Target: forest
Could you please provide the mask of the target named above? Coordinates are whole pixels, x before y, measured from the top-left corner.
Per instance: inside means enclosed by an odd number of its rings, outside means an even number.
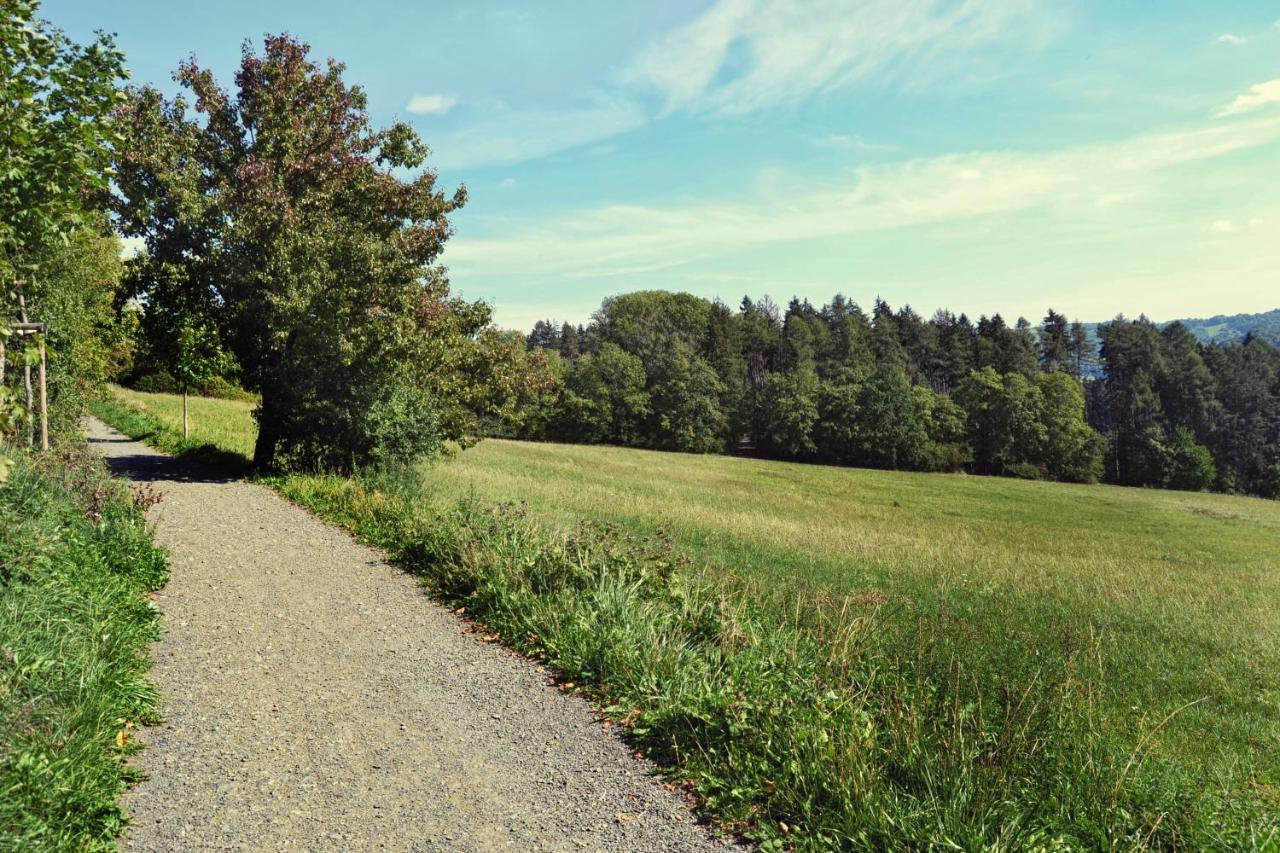
[[[1269,497],[1280,495],[1280,350],[1257,335],[1232,343],[1202,343],[1180,322],[1160,326],[1143,317],[1098,324],[1095,335],[1051,309],[1037,326],[1020,317],[1012,326],[998,314],[976,320],[941,309],[930,318],[876,299],[870,314],[840,294],[820,308],[796,298],[783,310],[769,299],[743,299],[738,309],[685,293],[644,291],[607,298],[586,326],[540,320],[524,339],[525,355],[510,354],[524,380],[485,425],[491,433],[521,438],[611,444],[700,453],[752,453],[780,459],[924,471],[960,471],[1027,478],[1244,493]],[[517,347],[521,336],[508,334],[507,345]]]

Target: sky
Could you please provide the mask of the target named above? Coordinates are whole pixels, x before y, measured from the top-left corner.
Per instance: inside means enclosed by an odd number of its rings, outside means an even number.
[[[410,122],[427,142],[444,188],[466,183],[470,197],[443,256],[455,293],[493,303],[496,323],[524,330],[543,317],[584,323],[605,296],[640,289],[680,290],[736,305],[744,295],[826,302],[838,291],[868,307],[877,296],[927,315],[937,308],[1036,319],[1049,307],[1086,322],[1144,313],[1156,320],[1269,310],[1280,306],[1280,4],[1273,0],[1081,0],[714,0],[631,3],[272,0],[44,0],[41,15],[80,40],[99,29],[115,33],[136,81],[175,91],[170,74],[192,54],[229,84],[245,40],[288,31],[346,65],[347,80],[364,86],[375,123]]]

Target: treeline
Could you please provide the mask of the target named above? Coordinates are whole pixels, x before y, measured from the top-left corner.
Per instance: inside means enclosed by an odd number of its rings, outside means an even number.
[[[878,299],[869,314],[840,295],[820,308],[798,298],[782,310],[768,299],[744,299],[738,309],[687,294],[647,291],[610,297],[584,327],[540,321],[527,336],[507,336],[507,346],[524,345],[519,382],[504,410],[519,409],[518,417],[491,418],[490,431],[524,438],[624,445],[690,452],[753,452],[784,459],[927,471],[956,471],[1047,479],[1280,495],[1280,350],[1256,337],[1228,345],[1202,345],[1181,325],[1120,318],[1098,327],[1099,347],[1081,324],[1050,310],[1037,327],[1021,318],[1011,326],[998,315],[971,320],[942,309],[927,320],[907,306],[896,310]]]

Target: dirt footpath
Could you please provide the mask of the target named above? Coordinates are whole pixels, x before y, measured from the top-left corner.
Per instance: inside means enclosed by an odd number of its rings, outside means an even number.
[[[156,599],[164,617],[165,637],[155,648],[154,678],[163,696],[164,724],[141,733],[148,747],[138,760],[148,779],[125,795],[125,806],[133,821],[124,846],[134,850],[265,849],[322,850],[724,850],[693,818],[682,800],[664,789],[618,740],[603,731],[584,702],[560,694],[527,661],[465,633],[461,620],[423,596],[411,579],[339,530],[325,524],[263,487],[220,478],[192,464],[166,457],[94,421],[89,436],[120,476],[154,484],[164,498],[151,511],[158,540],[171,554],[172,578]]]

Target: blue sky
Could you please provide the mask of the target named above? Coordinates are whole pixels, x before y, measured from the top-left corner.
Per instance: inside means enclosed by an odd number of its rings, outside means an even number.
[[[348,65],[347,78],[366,87],[375,121],[409,120],[427,141],[445,186],[466,182],[471,196],[444,257],[456,292],[492,302],[501,325],[525,329],[540,317],[584,322],[605,295],[642,288],[683,290],[736,303],[745,294],[824,301],[838,291],[868,306],[877,295],[927,314],[938,308],[1039,318],[1047,307],[1089,321],[1144,312],[1155,319],[1265,310],[1280,306],[1280,3],[1268,2],[965,0],[848,0],[603,3],[424,2],[45,0],[42,15],[78,38],[100,28],[117,34],[136,80],[172,89],[170,71],[190,54],[229,80],[244,39],[287,30]]]

